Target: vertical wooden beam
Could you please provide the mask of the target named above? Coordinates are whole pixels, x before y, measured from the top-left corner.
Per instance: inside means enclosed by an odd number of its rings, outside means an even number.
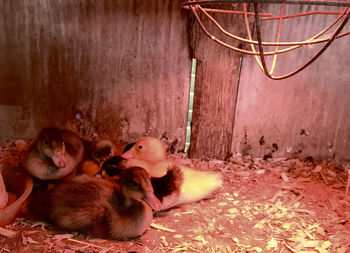
[[[237,82],[240,59],[241,55],[216,43],[204,34],[196,20],[192,17],[190,28],[190,40],[193,57],[197,59],[196,82],[195,87],[191,141],[189,156],[192,158],[212,158],[224,160],[229,159],[232,140],[232,131],[235,108],[235,100],[237,93]],[[242,33],[242,17],[230,14],[221,14],[211,14],[218,20],[220,24],[232,33],[237,35]],[[223,38],[224,35],[205,17],[201,15],[204,25],[218,38]],[[226,37],[224,41],[228,41],[236,46],[243,46]]]

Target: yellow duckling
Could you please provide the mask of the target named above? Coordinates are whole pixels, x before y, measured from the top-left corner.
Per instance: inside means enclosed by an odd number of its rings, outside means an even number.
[[[180,182],[179,189],[173,189],[168,195],[163,196],[162,205],[162,209],[166,209],[181,204],[200,200],[205,198],[218,188],[222,186],[222,178],[220,174],[212,172],[199,171],[182,165],[176,164],[174,162],[167,160],[166,153],[166,147],[159,139],[147,136],[148,137],[143,137],[139,140],[126,152],[121,157],[128,160],[123,162],[126,168],[137,166],[144,168],[150,175],[152,179],[164,177],[165,175],[169,175],[169,170],[173,170],[174,168],[181,171],[181,173],[175,171],[174,176],[170,177],[175,179]],[[164,188],[169,191],[168,187]]]

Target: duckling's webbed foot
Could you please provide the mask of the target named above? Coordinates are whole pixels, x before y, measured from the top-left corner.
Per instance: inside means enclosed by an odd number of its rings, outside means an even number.
[[[168,167],[168,169],[167,174],[162,177],[158,178],[151,178],[151,182],[153,187],[155,196],[162,202],[163,198],[171,194],[178,193],[180,192],[182,183],[184,178],[183,175],[181,168],[175,165],[173,165]]]

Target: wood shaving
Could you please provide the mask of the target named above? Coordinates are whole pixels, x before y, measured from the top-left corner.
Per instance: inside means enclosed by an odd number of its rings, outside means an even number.
[[[150,227],[161,230],[174,233],[175,231],[176,233],[176,230],[168,228],[162,225],[154,223],[153,221],[150,225]]]
[[[85,237],[77,234],[58,234],[53,228],[42,223],[32,223],[20,217],[4,228],[13,236],[0,239],[1,252],[40,252],[82,252],[87,253],[98,252],[102,253],[115,252],[254,252],[324,252],[346,253],[350,245],[350,197],[345,195],[348,170],[340,170],[341,166],[325,161],[317,162],[303,161],[296,159],[270,159],[266,160],[245,156],[233,156],[230,162],[215,160],[192,160],[183,156],[171,155],[172,160],[182,160],[183,164],[199,170],[221,172],[224,180],[223,188],[218,190],[211,198],[180,206],[170,210],[161,217],[155,217],[151,227],[156,229],[148,229],[144,235],[133,240],[118,242]],[[17,150],[9,141],[2,146],[0,142],[0,158],[5,165],[18,166],[24,153]]]
[[[0,227],[0,235],[8,238],[12,238],[16,236],[17,232],[12,230],[7,229]]]

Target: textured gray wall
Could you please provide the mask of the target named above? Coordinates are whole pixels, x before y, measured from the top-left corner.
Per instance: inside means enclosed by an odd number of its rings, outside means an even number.
[[[271,154],[275,157],[304,157],[311,156],[315,158],[330,159],[334,158],[338,161],[350,160],[350,48],[350,35],[337,40],[330,46],[324,54],[305,70],[288,79],[278,81],[274,81],[266,77],[258,67],[253,57],[249,56],[244,56],[241,80],[239,91],[232,151],[249,154],[260,157]],[[305,39],[325,28],[336,16],[315,15],[284,22],[281,41],[292,41]],[[280,56],[277,61],[276,75],[284,74],[293,70],[305,63],[320,47],[315,45],[296,50]],[[275,40],[275,34],[276,22],[266,21],[263,27],[263,38],[267,41]],[[286,10],[290,13],[320,10],[321,7],[289,5]],[[279,5],[270,5],[267,11],[278,15],[280,9]],[[343,31],[350,31],[350,24],[347,24]],[[267,61],[271,64],[271,57]],[[328,7],[327,10],[336,10]]]
[[[146,134],[158,137],[165,135],[170,141],[179,140],[178,148],[184,148],[186,126],[191,64],[189,56],[186,27],[186,17],[181,10],[180,1],[111,1],[64,0],[60,1],[32,0],[14,0],[12,1],[0,1],[0,108],[0,137],[5,138],[32,138],[39,128],[48,125],[53,125],[78,130],[86,137],[91,137],[95,133],[104,138],[108,137],[118,141],[132,141]],[[81,114],[81,119],[76,118],[77,113]]]

